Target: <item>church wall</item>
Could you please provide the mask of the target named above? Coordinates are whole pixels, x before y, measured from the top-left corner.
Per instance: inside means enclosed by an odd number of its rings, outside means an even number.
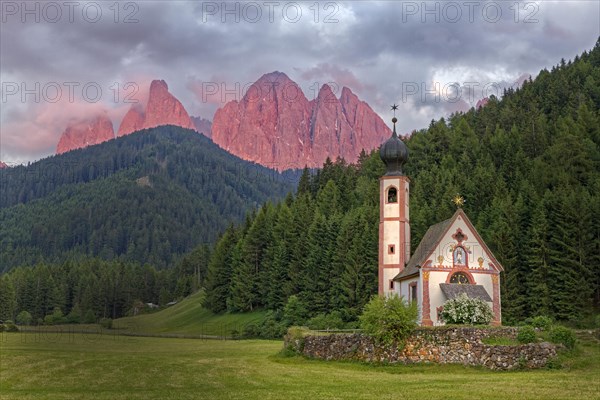
[[[431,271],[430,274],[429,284],[430,306],[430,315],[433,325],[438,325],[442,324],[437,317],[437,307],[440,307],[446,300],[445,296],[441,291],[439,284],[441,283],[445,283],[447,278],[448,272],[443,272]]]
[[[415,277],[407,279],[403,281],[399,282],[396,283],[400,285],[400,294],[405,300],[410,301],[410,290],[409,285],[415,282],[417,282],[417,289],[419,292],[418,278],[418,276],[415,276]],[[418,291],[418,298],[419,296],[420,298],[419,293]]]
[[[400,271],[396,268],[385,268],[383,269],[384,281],[384,285],[386,285],[386,289],[390,288],[389,287],[389,283],[399,272]],[[398,293],[399,289],[399,285],[398,282],[394,282],[394,290],[390,292],[393,292]]]
[[[392,244],[398,246],[400,245],[400,221],[386,221],[383,227],[383,233],[384,247],[383,260],[384,264],[399,264],[400,260],[401,248],[396,248],[394,254],[388,254],[388,245]]]
[[[493,290],[492,275],[490,274],[484,274],[473,272],[473,276],[477,284],[482,285],[483,285],[485,289],[491,298],[493,299]],[[489,302],[490,307],[492,306],[492,302]]]
[[[410,290],[411,286],[416,283],[417,289],[417,304],[419,311],[418,321],[420,324],[422,313],[422,288],[421,281],[418,276],[414,276],[414,277],[395,283],[399,288],[398,295],[402,297],[405,301],[410,302],[411,300],[411,294]]]
[[[494,314],[496,314],[494,307],[494,288],[493,277],[498,275],[479,273],[473,272],[474,280],[475,278],[476,283],[482,285],[492,300],[492,301],[488,303]],[[494,315],[494,321],[496,321],[491,324],[497,325],[501,324],[500,323],[500,313],[498,309],[498,315]],[[497,299],[499,306],[500,299]]]

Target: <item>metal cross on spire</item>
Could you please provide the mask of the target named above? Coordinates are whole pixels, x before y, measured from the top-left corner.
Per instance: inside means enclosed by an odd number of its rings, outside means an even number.
[[[397,137],[396,129],[396,125],[397,119],[395,115],[396,111],[397,109],[398,111],[398,105],[397,105],[394,103],[391,107],[391,109],[394,113],[394,117],[392,118],[393,128],[393,132],[392,137]]]
[[[457,207],[458,208],[462,208],[463,204],[464,206],[465,201],[464,197],[457,193],[453,198],[452,201]]]

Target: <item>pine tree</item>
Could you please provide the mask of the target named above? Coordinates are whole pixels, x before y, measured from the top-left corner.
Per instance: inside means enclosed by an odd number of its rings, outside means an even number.
[[[273,230],[273,238],[268,245],[266,257],[269,263],[267,280],[264,284],[265,290],[265,305],[267,309],[277,310],[283,308],[287,298],[285,289],[288,285],[288,269],[291,259],[291,250],[294,245],[292,225],[292,214],[288,205],[284,203],[279,209],[277,214],[276,221]]]
[[[305,166],[302,173],[298,186],[297,193],[298,195],[302,195],[307,193],[311,194],[311,175],[309,169]]]
[[[551,310],[556,318],[562,320],[574,320],[580,318],[586,308],[587,303],[591,300],[591,277],[584,261],[586,256],[583,246],[589,238],[586,232],[581,229],[581,225],[589,215],[589,209],[584,198],[580,197],[581,193],[576,193],[569,191],[565,188],[560,188],[553,196],[549,206],[552,230],[550,235],[549,266]]]
[[[337,185],[334,180],[329,180],[322,190],[320,190],[317,196],[316,204],[319,211],[322,215],[329,219],[341,212],[340,191]]]
[[[304,260],[304,269],[301,298],[312,314],[322,313],[328,310],[329,301],[328,294],[330,285],[329,282],[329,272],[331,268],[331,263],[332,255],[330,251],[331,243],[330,227],[324,215],[318,210],[315,214],[308,232],[308,251]]]
[[[231,263],[232,273],[228,299],[227,297],[227,310],[237,312],[252,311],[255,306],[258,299],[255,285],[257,278],[254,272],[256,267],[249,260],[244,257],[245,239],[244,237],[237,244],[232,253]]]
[[[515,205],[508,196],[500,200],[500,197],[496,197],[493,202],[492,207],[494,214],[492,218],[494,224],[489,228],[492,232],[492,240],[495,245],[493,249],[495,255],[503,266],[505,271],[504,278],[501,282],[503,319],[511,323],[525,319],[527,310],[526,309],[527,302],[525,290],[526,274],[524,270],[524,262],[520,259],[517,244],[517,236],[522,231],[518,221],[518,214]]]
[[[304,260],[309,250],[308,230],[310,225],[309,222],[313,220],[314,205],[309,194],[305,194],[298,196],[292,209],[292,229],[290,242],[292,247],[290,249],[291,253],[290,262],[288,268],[288,275],[287,284],[285,288],[286,297],[296,294],[299,294],[302,289],[304,272]]]
[[[264,300],[261,295],[261,282],[266,282],[270,271],[265,270],[264,260],[267,246],[272,237],[273,207],[268,202],[259,212],[245,235],[236,247],[232,262],[233,266],[233,273],[231,283],[231,294],[228,303],[228,309],[238,311],[251,311],[258,307],[262,306]]]
[[[0,276],[0,320],[14,320],[16,309],[16,300],[14,287],[9,277],[5,275],[6,276]]]
[[[549,246],[550,228],[546,216],[545,202],[542,202],[534,209],[527,248],[524,260],[529,268],[529,272],[527,277],[528,293],[528,303],[531,311],[531,315],[550,315]]]
[[[353,228],[357,232],[353,236],[351,245],[348,252],[345,257],[345,267],[341,276],[341,283],[342,291],[340,295],[342,301],[344,314],[348,320],[356,320],[362,311],[364,306],[377,291],[377,273],[378,269],[377,260],[377,245],[378,241],[376,224],[368,218],[365,209],[359,209],[357,215]]]
[[[348,264],[348,255],[352,247],[354,238],[360,233],[357,227],[357,210],[351,210],[343,218],[339,232],[336,239],[336,245],[332,255],[332,265],[331,284],[328,293],[330,300],[331,308],[335,310],[341,310],[347,306],[344,296],[346,288],[343,281],[343,276]]]
[[[237,234],[233,226],[230,226],[218,242],[213,252],[208,266],[206,286],[206,299],[204,305],[213,312],[218,313],[225,311],[227,308],[227,300],[229,293],[230,281],[232,273],[232,253],[237,241]]]

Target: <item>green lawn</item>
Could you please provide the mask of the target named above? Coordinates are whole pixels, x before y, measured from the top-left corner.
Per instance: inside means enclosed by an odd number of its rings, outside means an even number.
[[[230,336],[233,330],[241,332],[245,325],[258,322],[263,318],[266,312],[262,311],[250,313],[216,315],[202,307],[205,292],[199,291],[175,305],[155,313],[147,314],[134,317],[122,318],[114,321],[113,326],[121,331],[148,334],[176,334],[198,336]]]
[[[4,333],[0,337],[0,396],[1,400],[16,399],[324,399],[589,399],[600,399],[600,347],[590,342],[579,346],[579,356],[569,361],[569,367],[558,370],[495,372],[477,368],[432,365],[410,366],[372,366],[354,363],[327,362],[278,355],[283,342],[254,340],[239,341],[195,339],[149,338],[103,335],[64,334]]]

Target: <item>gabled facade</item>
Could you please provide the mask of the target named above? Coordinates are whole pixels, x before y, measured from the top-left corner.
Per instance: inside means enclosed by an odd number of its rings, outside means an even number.
[[[405,268],[395,278],[395,293],[410,301],[417,301],[419,308],[419,317],[421,325],[442,325],[440,315],[444,302],[464,293],[470,297],[479,298],[489,303],[494,315],[492,324],[501,325],[500,272],[504,270],[501,265],[495,258],[462,209],[458,209],[451,218],[430,227]]]

